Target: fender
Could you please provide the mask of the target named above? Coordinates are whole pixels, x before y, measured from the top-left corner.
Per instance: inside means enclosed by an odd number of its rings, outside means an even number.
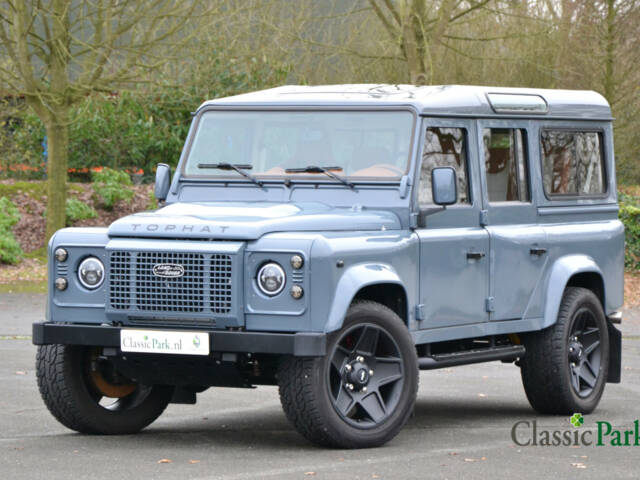
[[[541,329],[547,328],[556,322],[563,294],[567,284],[572,276],[579,273],[596,273],[602,278],[603,276],[601,270],[595,262],[590,256],[581,254],[568,255],[558,258],[552,266],[546,290],[544,314],[543,322]]]
[[[367,263],[355,265],[347,269],[338,282],[335,291],[334,299],[324,331],[327,333],[337,330],[343,325],[344,318],[351,303],[356,294],[364,287],[384,283],[389,283],[401,285],[404,290],[404,285],[397,273],[391,266],[384,264]]]

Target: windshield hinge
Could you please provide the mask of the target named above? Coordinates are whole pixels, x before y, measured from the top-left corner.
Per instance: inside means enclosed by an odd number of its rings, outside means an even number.
[[[399,190],[400,198],[403,199],[408,195],[409,189],[411,185],[410,177],[408,175],[404,175],[401,179]]]
[[[481,226],[485,226],[489,224],[489,221],[488,210],[481,210],[480,213],[480,224]]]
[[[415,229],[419,226],[418,225],[419,212],[413,212],[415,213],[411,213],[409,219],[409,226],[411,229]]]
[[[415,317],[416,321],[423,321],[424,319],[424,304],[417,304],[415,308]]]

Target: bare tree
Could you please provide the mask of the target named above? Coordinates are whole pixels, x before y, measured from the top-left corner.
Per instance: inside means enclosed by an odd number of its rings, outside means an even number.
[[[47,239],[65,223],[69,112],[72,106],[93,92],[106,91],[147,80],[149,73],[165,61],[191,38],[191,33],[197,31],[199,21],[212,13],[211,8],[199,0],[150,0],[143,2],[128,0],[0,0],[0,60],[0,83],[17,95],[23,95],[27,103],[37,114],[46,128],[48,144],[48,178]]]
[[[448,41],[458,38],[451,35],[448,30],[456,25],[467,21],[468,17],[489,5],[493,0],[464,1],[452,0],[429,1],[425,0],[408,0],[396,2],[389,0],[369,0],[369,4],[386,30],[390,38],[396,42],[408,66],[411,83],[416,84],[430,83],[434,66],[433,60],[436,56],[433,51],[449,47]],[[473,40],[482,40],[478,37]]]

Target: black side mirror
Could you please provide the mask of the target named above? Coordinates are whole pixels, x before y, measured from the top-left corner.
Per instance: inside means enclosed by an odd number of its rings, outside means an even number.
[[[169,192],[171,181],[171,174],[170,167],[166,164],[161,163],[157,165],[155,183],[154,193],[157,200],[161,201],[165,200]]]
[[[457,191],[457,182],[455,169],[451,167],[438,167],[433,169],[431,173],[432,191],[432,196],[434,204],[444,206],[455,204],[458,198]]]

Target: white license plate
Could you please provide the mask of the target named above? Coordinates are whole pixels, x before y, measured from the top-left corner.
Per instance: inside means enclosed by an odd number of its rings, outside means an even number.
[[[209,355],[210,351],[209,342],[209,334],[206,332],[182,331],[166,331],[150,330],[122,329],[120,335],[121,351],[126,352],[151,353],[178,354],[187,355]]]

